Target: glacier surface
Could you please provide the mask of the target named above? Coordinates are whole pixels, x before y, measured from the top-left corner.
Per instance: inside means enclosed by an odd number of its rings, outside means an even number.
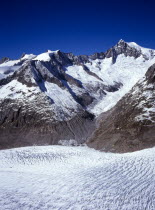
[[[139,209],[151,210],[155,209],[155,148],[145,150],[132,153],[120,154],[104,153],[86,147],[48,146],[32,146],[34,147],[29,147],[6,150],[0,150],[0,209],[3,210],[9,209],[13,210],[18,209],[63,209],[88,209],[95,210],[100,209],[109,210],[141,210]]]

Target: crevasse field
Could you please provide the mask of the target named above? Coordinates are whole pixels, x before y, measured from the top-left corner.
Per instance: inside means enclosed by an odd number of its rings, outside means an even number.
[[[0,151],[0,209],[14,210],[45,209],[59,209],[64,210],[69,209],[76,210],[85,209],[96,210],[100,209],[105,210],[140,210],[155,209],[155,148],[145,150],[132,153],[120,154],[103,153],[86,147],[48,146],[37,146],[29,147],[14,149]]]

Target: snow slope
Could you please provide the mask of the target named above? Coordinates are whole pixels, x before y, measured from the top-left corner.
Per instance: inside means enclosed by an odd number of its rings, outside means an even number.
[[[119,154],[104,153],[85,147],[42,146],[41,147],[33,147],[29,147],[0,151],[0,209],[3,210],[9,209],[13,210],[18,209],[62,209],[60,210],[69,209],[87,209],[96,210],[100,209],[109,210],[132,210],[130,209],[139,210],[151,210],[155,209],[155,148],[145,150],[133,153]]]
[[[140,50],[142,54],[146,56],[147,60],[148,59],[152,58],[155,54],[155,51],[153,49],[145,48],[141,46],[134,42],[127,42],[127,43],[129,46],[134,48],[138,50],[139,52]]]
[[[15,60],[13,61],[9,61],[2,64],[0,64],[0,79],[6,78],[8,76],[12,74],[22,66],[17,64],[21,61],[19,60]]]
[[[97,103],[94,107],[90,107],[90,111],[94,113],[96,116],[103,112],[107,111],[116,105],[116,104],[126,93],[130,91],[133,86],[143,77],[150,66],[155,63],[155,58],[151,59],[147,61],[141,56],[140,57],[136,59],[133,57],[127,57],[122,54],[118,56],[117,61],[116,63],[112,65],[110,61],[105,61],[107,60],[111,60],[111,58],[105,59],[102,61],[100,63],[100,70],[97,72],[97,69],[89,64],[90,65],[86,65],[92,70],[90,71],[96,72],[97,75],[102,78],[105,84],[112,85],[115,83],[120,83],[123,85],[122,86],[118,91],[114,92],[107,92],[107,95]],[[99,61],[96,60],[96,62],[100,62]],[[95,61],[94,64],[92,65],[95,65]]]
[[[48,50],[47,52],[40,54],[33,59],[33,60],[46,61],[44,62],[48,61],[47,62],[51,60],[50,54],[51,55],[58,52],[59,50],[54,51]]]
[[[95,95],[93,95],[97,100],[98,102],[94,107],[92,103],[88,108],[89,111],[93,113],[97,116],[103,112],[107,111],[116,105],[116,104],[138,81],[140,79],[143,77],[150,66],[155,63],[155,57],[151,58],[148,59],[150,60],[145,60],[142,55],[136,59],[133,57],[126,56],[124,54],[118,55],[117,60],[115,64],[112,64],[112,58],[98,59],[91,61],[93,62],[87,63],[85,64],[91,72],[95,73],[98,77],[102,79],[104,85],[115,85],[116,83],[120,83],[122,84],[121,88],[117,91],[113,92],[108,92],[107,90],[107,95],[102,98],[100,98],[100,93],[99,95],[97,91]],[[83,66],[74,65],[76,66],[71,66],[67,67],[67,73],[78,80],[82,81],[83,85],[87,87],[87,84],[94,86],[98,84],[96,83],[102,83],[98,79],[92,76],[87,74],[82,67]],[[147,49],[146,52],[148,52]]]

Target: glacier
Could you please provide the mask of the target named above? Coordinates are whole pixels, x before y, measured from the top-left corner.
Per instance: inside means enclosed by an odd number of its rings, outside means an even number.
[[[60,210],[69,209],[89,209],[94,210],[99,209],[110,210],[135,210],[144,209],[151,210],[155,209],[155,148],[142,150],[137,152],[121,154],[106,153],[98,151],[82,146],[77,147],[65,146],[34,146],[32,147],[18,148],[0,151],[0,209],[3,210],[9,209],[13,210],[20,209],[62,209]]]

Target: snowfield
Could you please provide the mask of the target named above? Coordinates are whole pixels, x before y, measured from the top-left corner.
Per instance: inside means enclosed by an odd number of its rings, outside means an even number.
[[[134,85],[144,76],[149,67],[155,63],[155,57],[151,58],[150,56],[148,61],[144,60],[143,56],[140,56],[140,57],[136,59],[133,57],[126,56],[122,54],[118,55],[116,64],[112,64],[112,58],[98,59],[97,59],[92,62],[84,64],[86,65],[91,72],[95,73],[98,77],[102,79],[104,85],[113,85],[117,83],[121,83],[122,85],[118,91],[113,92],[109,92],[105,91],[106,93],[105,97],[99,98],[102,96],[97,92],[93,95],[97,100],[98,101],[96,105],[91,104],[88,108],[88,112],[89,111],[97,116],[98,116],[103,112],[105,112],[109,110],[116,105],[116,104],[125,94],[129,92]],[[74,65],[66,68],[67,74],[68,74],[73,77],[82,82],[86,89],[88,83],[95,87],[97,85],[98,79],[86,73],[82,66]],[[144,53],[147,57],[149,53],[148,49],[143,48],[148,52],[148,54]]]
[[[14,149],[0,151],[0,210],[10,209],[13,210],[18,209],[22,210],[37,209],[59,209],[63,210],[70,209],[74,210],[79,209],[88,210],[96,210],[100,209],[105,210],[142,210],[155,209],[155,148],[145,150],[132,153],[120,154],[116,154],[100,152],[86,147],[46,146],[37,146],[29,147]]]

